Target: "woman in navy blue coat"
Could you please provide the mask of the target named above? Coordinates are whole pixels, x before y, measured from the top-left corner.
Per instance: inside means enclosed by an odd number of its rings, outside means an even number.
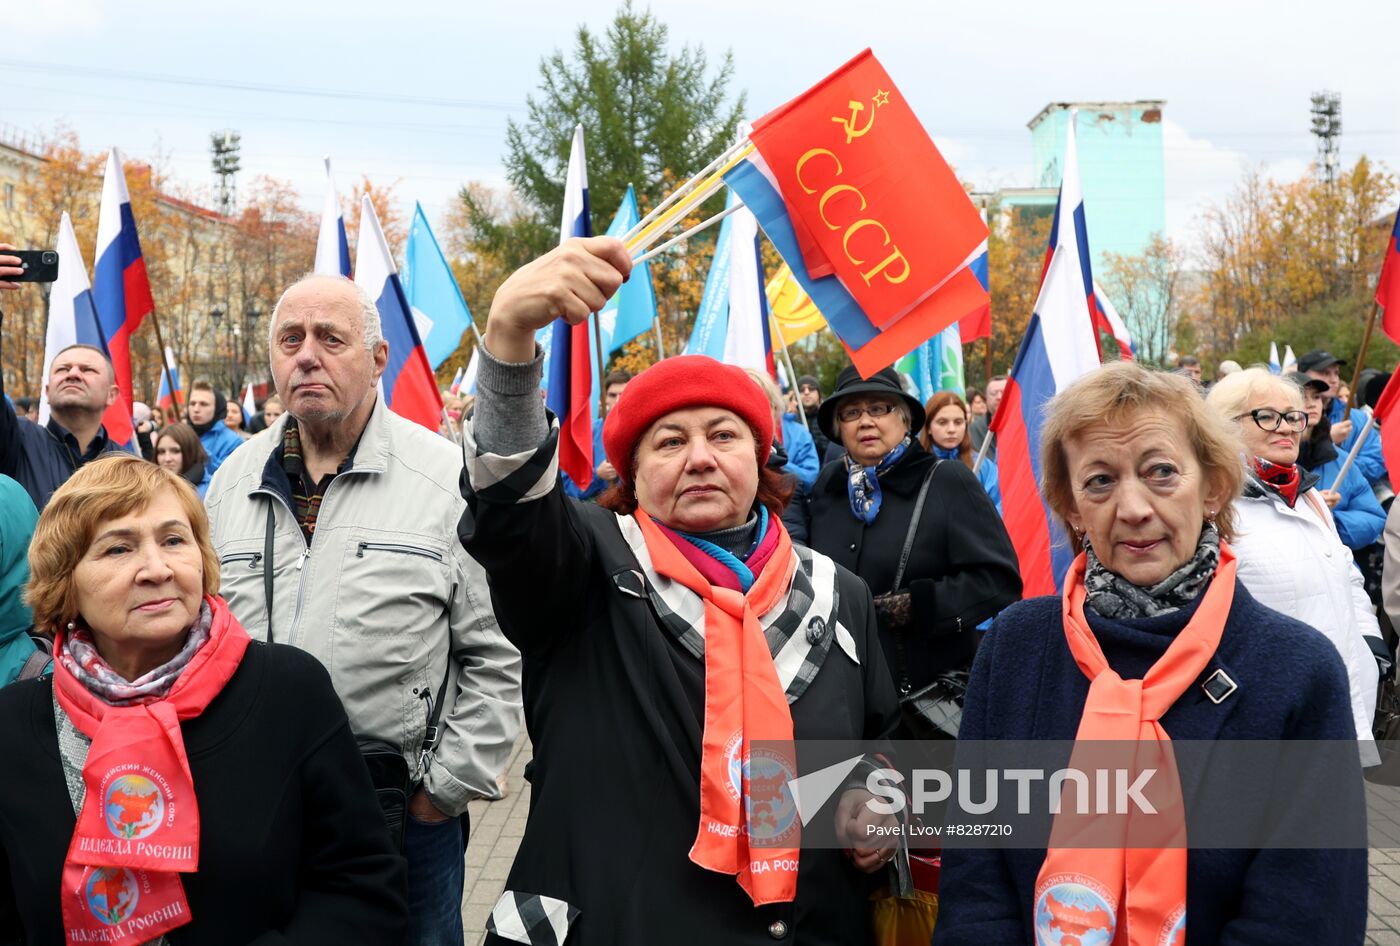
[[[959,740],[1070,740],[1101,737],[1104,682],[1141,694],[1132,730],[1176,740],[1353,740],[1354,736],[1345,671],[1334,647],[1319,632],[1257,603],[1234,577],[1232,502],[1241,485],[1238,436],[1208,410],[1187,380],[1119,362],[1084,377],[1050,404],[1042,432],[1042,471],[1047,502],[1081,554],[1067,576],[1065,595],[1024,600],[1001,613],[984,639],[973,668]],[[1136,851],[1124,848],[1124,868],[1074,890],[1104,907],[1108,941],[1166,943],[1206,944],[1362,943],[1366,922],[1367,868],[1366,850],[1212,850],[1188,847],[1174,870],[1132,871]],[[1051,920],[1068,868],[1087,862],[1080,851],[947,849],[944,856],[935,946],[1078,943]],[[1183,663],[1179,637],[1203,645],[1159,714],[1146,709],[1164,666]],[[1353,771],[1333,772],[1336,804],[1360,803],[1360,762]],[[1167,902],[1150,924],[1122,908],[1123,903]],[[1102,659],[1091,695],[1085,648]]]

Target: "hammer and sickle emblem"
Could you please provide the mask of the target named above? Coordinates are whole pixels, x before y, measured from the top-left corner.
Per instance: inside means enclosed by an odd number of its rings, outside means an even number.
[[[875,111],[872,109],[863,128],[856,127],[858,117],[865,107],[863,102],[853,100],[848,103],[850,110],[850,115],[847,119],[839,116],[833,117],[832,121],[842,125],[845,132],[847,145],[856,138],[861,137],[868,133],[873,125],[875,118]]]

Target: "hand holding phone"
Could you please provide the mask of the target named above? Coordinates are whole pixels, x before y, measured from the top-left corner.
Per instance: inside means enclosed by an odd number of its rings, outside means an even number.
[[[21,260],[16,256],[10,255],[9,251],[17,249],[12,245],[0,242],[0,289],[14,290],[19,288],[19,283],[11,280],[15,277],[22,275],[24,270],[21,266]]]
[[[59,267],[59,254],[52,250],[15,250],[9,255],[19,260],[20,273],[14,281],[19,282],[52,283],[57,279]]]

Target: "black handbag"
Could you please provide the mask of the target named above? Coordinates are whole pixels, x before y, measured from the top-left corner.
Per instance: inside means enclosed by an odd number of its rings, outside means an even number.
[[[399,748],[383,741],[357,738],[357,745],[366,764],[377,799],[396,850],[402,854],[407,823],[409,799],[417,787],[412,780],[408,762]],[[264,566],[263,580],[267,621],[267,642],[273,643],[273,555],[274,501],[269,497],[265,533],[263,562]],[[428,722],[421,750],[425,760],[436,747],[439,737],[440,720],[451,670],[450,663],[429,710]]]
[[[910,679],[904,648],[905,628],[896,628],[893,633],[896,647],[896,668],[900,711],[905,730],[921,740],[955,740],[959,729],[969,673],[965,670],[949,671],[939,675],[931,682],[916,689]],[[943,461],[938,458],[925,476],[918,494],[893,581],[892,594],[900,590],[933,476]]]

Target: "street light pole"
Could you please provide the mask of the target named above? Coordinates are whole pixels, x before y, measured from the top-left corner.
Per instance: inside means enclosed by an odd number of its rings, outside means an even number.
[[[214,308],[210,313],[210,318],[213,323],[214,331],[214,357],[213,364],[217,365],[219,358],[220,337],[219,332],[225,312],[220,308]],[[211,371],[210,375],[211,379],[215,376],[215,372]]]

